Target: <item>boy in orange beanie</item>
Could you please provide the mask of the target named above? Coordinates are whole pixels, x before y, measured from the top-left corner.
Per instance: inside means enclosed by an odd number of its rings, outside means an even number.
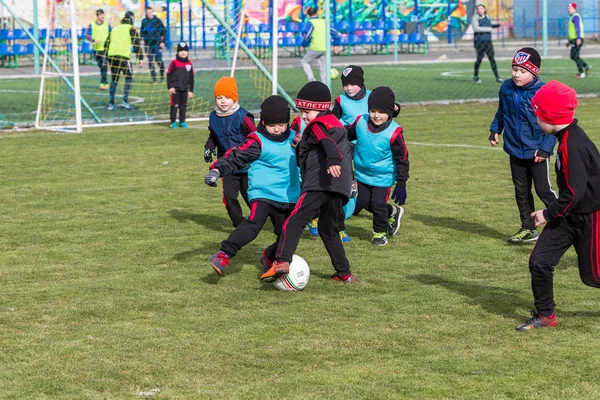
[[[532,313],[532,318],[515,328],[521,331],[544,327],[553,327],[557,325],[557,319],[554,311],[553,272],[561,257],[573,245],[578,257],[579,274],[583,284],[600,289],[600,155],[597,148],[573,117],[577,104],[577,98],[575,90],[557,81],[551,81],[538,91],[532,99],[532,108],[539,125],[546,134],[555,136],[559,143],[555,167],[560,196],[545,209],[530,213],[535,226],[546,224],[530,256],[529,264],[535,309]]]
[[[239,106],[236,80],[232,77],[221,77],[214,86],[215,107],[209,117],[209,137],[205,145],[204,158],[205,162],[212,163],[214,154],[221,158],[228,150],[243,144],[248,134],[256,131],[253,115]],[[248,167],[238,170],[235,174],[223,177],[223,202],[234,227],[238,226],[244,219],[242,209],[238,199],[240,192],[247,205],[249,204],[247,192],[248,188]]]

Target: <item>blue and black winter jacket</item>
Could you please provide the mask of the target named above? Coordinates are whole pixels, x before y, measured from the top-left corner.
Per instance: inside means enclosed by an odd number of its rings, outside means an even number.
[[[512,79],[506,80],[502,85],[499,92],[499,105],[495,117],[490,126],[490,133],[504,133],[504,150],[511,156],[521,159],[534,159],[536,150],[541,150],[549,155],[553,154],[556,138],[552,135],[546,135],[538,125],[536,117],[532,111],[531,100],[535,94],[545,83],[536,77],[529,85],[520,87],[516,86]]]

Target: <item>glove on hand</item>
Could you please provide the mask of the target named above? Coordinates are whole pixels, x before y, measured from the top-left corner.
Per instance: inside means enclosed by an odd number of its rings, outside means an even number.
[[[392,196],[392,200],[394,200],[396,204],[400,205],[404,205],[406,201],[407,195],[406,188],[404,187],[400,187],[396,186],[393,192]]]
[[[213,159],[212,155],[214,154],[216,157],[216,153],[215,151],[208,148],[206,148],[204,152],[204,161],[207,163],[212,163]]]
[[[204,179],[205,183],[210,186],[215,187],[217,186],[216,182],[219,178],[220,177],[220,173],[219,171],[215,169],[211,169],[206,175]]]
[[[358,194],[358,190],[357,181],[355,178],[352,183],[350,197],[351,199],[357,197]]]

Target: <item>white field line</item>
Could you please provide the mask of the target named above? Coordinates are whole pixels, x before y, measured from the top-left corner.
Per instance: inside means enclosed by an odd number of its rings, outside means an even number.
[[[482,146],[473,145],[465,144],[442,144],[438,143],[416,142],[406,141],[406,144],[420,146],[438,147],[455,148],[468,148],[473,149],[490,150],[494,151],[503,150],[502,147]]]

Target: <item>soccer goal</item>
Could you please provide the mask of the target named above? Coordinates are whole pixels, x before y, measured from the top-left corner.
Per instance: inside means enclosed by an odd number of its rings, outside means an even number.
[[[144,63],[141,67],[133,50],[129,60],[133,74],[128,90],[128,102],[124,102],[126,80],[124,74],[120,75],[116,86],[114,103],[109,108],[109,89],[112,76],[109,57],[97,57],[101,53],[94,49],[89,28],[96,19],[96,10],[101,7],[112,30],[120,24],[126,12],[108,2],[101,4],[96,0],[53,0],[48,3],[47,19],[40,18],[40,38],[29,38],[42,52],[42,66],[35,126],[41,129],[80,132],[84,127],[165,122],[169,117],[169,96],[165,80],[152,76],[146,46],[142,46]],[[289,97],[277,82],[276,51],[273,51],[273,37],[277,37],[277,25],[267,24],[268,29],[259,29],[249,23],[245,10],[245,1],[199,0],[196,8],[186,3],[186,20],[173,12],[161,13],[159,5],[153,6],[157,17],[164,21],[170,17],[162,57],[165,70],[175,57],[178,43],[183,40],[191,47],[189,57],[194,65],[195,75],[194,97],[188,101],[188,120],[206,118],[214,106],[213,86],[222,76],[234,76],[237,80],[240,104],[248,110],[257,111],[263,99],[276,91],[293,104]],[[133,26],[139,31],[142,20],[145,16],[145,7],[139,5],[133,12],[135,16]],[[101,65],[107,64],[108,86],[101,82]],[[160,64],[154,56],[154,70],[160,70]]]

